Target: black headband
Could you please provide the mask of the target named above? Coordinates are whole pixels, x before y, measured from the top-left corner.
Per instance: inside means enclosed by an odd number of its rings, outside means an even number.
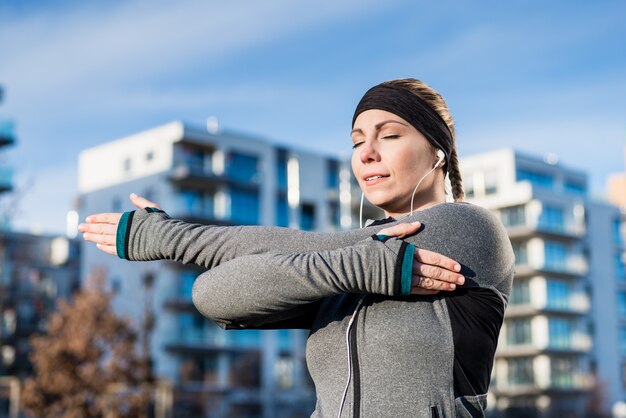
[[[439,114],[428,104],[415,94],[406,89],[388,84],[380,84],[369,89],[362,98],[356,108],[352,121],[352,128],[359,114],[367,110],[376,109],[387,111],[400,117],[416,128],[434,147],[443,150],[447,163],[453,148],[453,139],[450,130]],[[447,164],[443,166],[444,174],[447,173]]]

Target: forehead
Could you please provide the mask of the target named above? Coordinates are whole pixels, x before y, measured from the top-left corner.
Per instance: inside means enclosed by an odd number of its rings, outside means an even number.
[[[357,117],[354,124],[354,128],[360,128],[365,127],[368,125],[375,125],[381,122],[388,121],[393,121],[402,123],[406,125],[410,125],[407,121],[399,116],[391,112],[383,110],[377,109],[370,109],[360,113]]]

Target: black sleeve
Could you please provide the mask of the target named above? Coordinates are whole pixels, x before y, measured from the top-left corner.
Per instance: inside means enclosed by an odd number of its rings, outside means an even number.
[[[487,393],[489,385],[498,338],[504,315],[504,302],[493,290],[482,288],[458,289],[445,298],[450,318],[455,350],[453,372],[455,397],[464,396],[473,396]]]

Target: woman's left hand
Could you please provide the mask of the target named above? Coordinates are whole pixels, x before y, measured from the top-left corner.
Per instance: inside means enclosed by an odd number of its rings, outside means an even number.
[[[456,285],[463,285],[465,280],[464,276],[460,274],[461,267],[459,263],[445,256],[435,252],[416,248],[415,250],[413,264],[413,277],[411,290],[411,294],[424,295],[428,295],[435,294],[442,290],[448,291],[452,291],[456,289]],[[418,231],[422,223],[416,222],[414,223],[402,223],[380,230],[378,234],[403,238]]]

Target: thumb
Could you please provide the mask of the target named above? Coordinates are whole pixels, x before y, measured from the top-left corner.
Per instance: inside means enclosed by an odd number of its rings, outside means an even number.
[[[395,225],[392,227],[386,228],[380,231],[379,230],[379,234],[398,237],[398,238],[402,238],[406,236],[416,232],[421,227],[419,222],[414,223],[403,223]]]
[[[162,209],[159,205],[133,193],[129,196],[131,201],[137,208],[143,209],[147,207],[155,207],[159,209]]]

